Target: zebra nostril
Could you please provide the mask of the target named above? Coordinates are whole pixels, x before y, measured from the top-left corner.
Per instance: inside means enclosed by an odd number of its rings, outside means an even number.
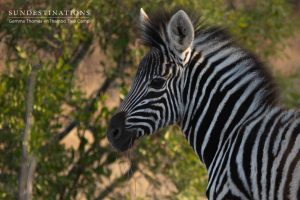
[[[121,135],[121,130],[117,128],[115,129],[113,129],[111,133],[111,134],[114,139],[118,139]]]

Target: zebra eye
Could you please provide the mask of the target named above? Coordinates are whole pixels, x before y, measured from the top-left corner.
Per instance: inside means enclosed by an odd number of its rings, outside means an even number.
[[[157,77],[159,78],[155,78],[151,81],[150,86],[151,87],[155,89],[159,89],[162,88],[165,82],[165,79],[163,78]]]

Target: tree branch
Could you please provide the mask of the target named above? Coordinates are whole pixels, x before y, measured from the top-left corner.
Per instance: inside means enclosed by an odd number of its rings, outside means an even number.
[[[39,67],[38,65],[35,66],[33,66],[32,70],[29,76],[28,86],[26,98],[26,107],[25,126],[24,131],[22,137],[22,156],[21,167],[19,177],[19,186],[18,197],[20,200],[24,200],[31,199],[32,197],[32,185],[34,177],[34,174],[36,166],[36,161],[34,157],[35,156],[29,155],[29,141],[32,122],[32,116],[34,97],[34,91],[36,83],[36,74]]]
[[[89,37],[87,40],[79,44],[75,50],[73,52],[71,57],[69,61],[68,61],[70,65],[74,66],[72,71],[74,72],[81,60],[83,59],[91,45],[93,40],[93,37]],[[40,148],[41,151],[45,150],[47,146],[51,143],[56,142],[61,140],[77,126],[79,122],[76,120],[74,120],[68,124],[65,128],[65,129],[53,137],[53,138]]]
[[[84,173],[86,168],[93,164],[93,162],[89,162],[89,160],[86,160],[87,157],[92,156],[91,153],[96,153],[94,152],[97,147],[97,143],[93,143],[93,144],[87,151],[80,155],[80,156],[76,163],[74,163],[72,168],[69,171],[67,177],[74,177],[73,179],[72,186],[68,188],[66,186],[62,187],[61,188],[59,194],[59,199],[64,200],[62,199],[70,198],[71,195],[76,196],[76,185],[77,185],[81,175]]]
[[[84,109],[85,112],[89,112],[91,109],[91,108],[95,101],[97,101],[100,96],[107,91],[107,90],[111,84],[115,79],[120,71],[124,64],[124,55],[123,53],[117,64],[117,66],[113,73],[110,77],[107,77],[103,83],[100,88],[98,88],[92,96],[93,96],[90,100],[86,105]],[[56,135],[55,135],[54,139],[55,141],[59,141],[61,140],[69,134],[79,123],[79,121],[75,119],[75,120],[72,121],[65,127],[66,128]],[[124,48],[124,52],[125,54],[125,50]]]
[[[77,67],[80,62],[84,57],[88,51],[92,43],[93,39],[93,38],[91,35],[88,39],[78,45],[76,49],[74,51],[69,61],[69,63],[71,66],[75,66],[74,69]]]
[[[138,166],[136,162],[132,161],[131,160],[131,165],[129,169],[121,176],[117,178],[108,186],[100,193],[96,199],[101,200],[103,199],[112,192],[113,192],[114,189],[122,183],[126,181],[127,181],[132,178],[136,171],[138,171]]]

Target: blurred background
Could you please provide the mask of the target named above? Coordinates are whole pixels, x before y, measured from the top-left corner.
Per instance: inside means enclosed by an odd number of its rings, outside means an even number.
[[[194,154],[177,127],[162,130],[153,136],[141,139],[132,150],[122,154],[117,152],[107,143],[106,132],[108,122],[123,97],[127,94],[139,62],[147,50],[138,39],[138,24],[139,10],[142,6],[146,12],[150,13],[161,7],[168,9],[178,6],[191,8],[199,13],[205,24],[226,27],[238,42],[256,54],[268,67],[273,74],[281,91],[281,99],[284,106],[290,108],[300,108],[300,0],[179,0],[167,1],[117,0],[108,1],[100,0],[60,0],[42,1],[0,0],[0,162],[0,199],[15,199],[18,195],[18,181],[22,164],[22,143],[25,129],[28,133],[28,155],[35,159],[36,166],[33,170],[32,195],[33,199],[134,199],[138,200],[151,199],[205,199],[205,189],[207,182],[207,175],[204,167]],[[91,12],[90,23],[34,24],[14,24],[8,22],[8,11],[14,9],[87,10]],[[28,104],[30,93],[29,82],[34,82],[32,89],[32,105]],[[30,127],[25,128],[28,120],[28,112],[32,114]]]

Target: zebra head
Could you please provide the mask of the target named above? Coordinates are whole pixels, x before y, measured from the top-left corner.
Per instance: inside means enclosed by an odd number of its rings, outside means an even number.
[[[110,122],[107,135],[109,140],[114,147],[123,152],[132,146],[134,140],[142,136],[151,134],[166,126],[180,122],[183,110],[183,104],[182,102],[184,83],[183,79],[185,66],[187,65],[192,49],[194,37],[194,26],[190,18],[184,11],[180,10],[173,14],[164,13],[165,17],[160,15],[157,19],[149,18],[145,12],[141,8],[140,17],[141,37],[144,43],[150,47],[150,51],[142,60],[138,68],[137,73],[127,97],[123,101],[120,106],[117,113],[113,116]]]

